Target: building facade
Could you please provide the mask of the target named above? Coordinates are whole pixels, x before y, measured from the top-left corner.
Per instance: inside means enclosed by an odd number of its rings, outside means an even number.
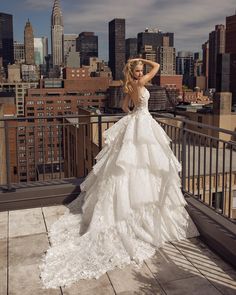
[[[193,78],[194,74],[194,61],[193,52],[185,51],[179,51],[176,58],[176,74],[179,75],[183,75],[183,84],[189,87],[191,78]]]
[[[120,19],[116,18],[109,22],[109,66],[111,69],[114,81],[115,80],[119,80],[123,79],[123,70],[125,63],[125,19]]]
[[[34,55],[34,40],[33,29],[31,24],[29,20],[26,23],[24,30],[24,38],[25,56],[25,63],[28,65],[33,65],[35,64]]]
[[[133,58],[137,57],[137,38],[129,38],[125,40],[126,54],[126,62],[129,58]]]
[[[3,66],[6,70],[8,64],[12,64],[14,61],[13,39],[13,16],[10,14],[8,14],[0,12],[0,67],[2,67]]]
[[[17,63],[24,63],[25,61],[25,50],[24,43],[19,42],[15,41],[14,42],[14,62]]]
[[[217,25],[215,26],[215,30],[210,33],[209,36],[209,81],[208,85],[210,89],[211,88],[216,89],[216,74],[217,68],[216,70],[217,64],[217,60],[218,54],[226,53],[225,52],[225,26],[221,24],[222,25]]]
[[[236,12],[235,15],[230,16],[226,18],[226,47],[225,52],[230,55],[230,67],[229,72],[230,78],[229,76],[230,84],[230,92],[232,92],[232,105],[236,106],[236,40]]]
[[[76,51],[80,53],[80,60],[81,66],[84,65],[89,65],[89,61],[90,57],[98,57],[98,36],[95,35],[94,32],[82,32],[76,40]]]
[[[46,64],[46,62],[45,58],[48,54],[48,38],[46,37],[41,37],[39,38],[34,38],[34,52],[35,64],[38,65]]]

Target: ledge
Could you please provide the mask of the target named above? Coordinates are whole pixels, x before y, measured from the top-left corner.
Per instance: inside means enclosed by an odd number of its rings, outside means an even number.
[[[213,210],[197,200],[192,197],[186,197],[186,201],[188,202],[187,210],[194,221],[200,233],[200,238],[214,251],[226,261],[236,268],[236,224],[222,216]]]

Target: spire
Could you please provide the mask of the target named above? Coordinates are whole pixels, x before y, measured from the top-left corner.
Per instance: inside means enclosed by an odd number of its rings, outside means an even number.
[[[63,26],[63,20],[62,13],[60,5],[60,1],[59,0],[55,0],[54,3],[52,11],[51,20],[51,24],[52,26],[56,25],[60,25]]]

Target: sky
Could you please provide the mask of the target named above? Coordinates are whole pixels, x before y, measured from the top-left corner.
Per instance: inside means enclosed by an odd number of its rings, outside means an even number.
[[[93,31],[98,36],[99,44],[99,57],[107,61],[108,59],[108,22],[115,18],[125,18],[126,22],[126,38],[137,37],[137,33],[142,32],[147,28],[156,28],[164,32],[174,32],[174,37],[176,51],[184,50],[196,52],[201,50],[202,44],[208,40],[209,32],[211,32],[217,24],[225,24],[225,20],[226,16],[235,15],[236,5],[235,0],[163,0],[68,0],[60,0],[64,23],[64,34],[74,33],[78,34],[84,31]],[[28,17],[32,25],[35,37],[47,36],[50,44],[50,20],[52,8],[54,0],[2,0],[0,6],[0,12],[9,13],[13,15],[13,19],[14,41],[23,41],[24,27]]]

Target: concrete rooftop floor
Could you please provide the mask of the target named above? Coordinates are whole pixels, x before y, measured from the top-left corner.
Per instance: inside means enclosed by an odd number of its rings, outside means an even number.
[[[127,294],[146,294],[189,295],[218,295],[223,294],[227,295],[236,294],[236,270],[226,263],[214,253],[198,238],[189,239],[176,243],[170,243],[158,251],[154,257],[145,261],[141,269],[129,266],[123,269],[116,269],[107,273],[97,280],[82,280],[68,288],[48,289],[43,289],[39,276],[39,266],[42,255],[49,248],[49,243],[47,232],[51,225],[65,210],[65,206],[52,206],[46,207],[4,212],[0,212],[0,295],[10,294],[29,295],[54,294],[63,295],[87,294],[85,295]]]

